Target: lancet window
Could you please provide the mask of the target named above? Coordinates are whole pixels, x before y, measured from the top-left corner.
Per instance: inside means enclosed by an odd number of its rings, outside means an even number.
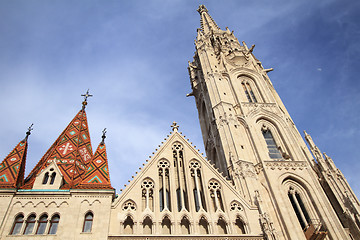
[[[50,185],[53,185],[55,180],[56,174],[54,171],[51,175],[50,180]]]
[[[47,184],[49,178],[49,174],[47,171],[44,175],[44,176],[42,184]]]
[[[20,234],[21,229],[24,221],[24,216],[25,215],[22,214],[18,215],[15,219],[12,229],[10,233],[12,235],[16,235]]]
[[[288,191],[288,195],[289,199],[297,217],[302,229],[305,229],[311,221],[307,210],[305,206],[302,198],[298,191],[292,186],[290,186]]]
[[[171,222],[169,218],[168,217],[164,217],[164,219],[163,219],[161,224],[162,228],[162,233],[165,234],[171,234]]]
[[[239,217],[237,217],[235,221],[235,229],[236,233],[241,234],[245,234],[246,232],[245,228],[245,224],[241,218]]]
[[[141,186],[142,188],[142,193],[143,207],[144,205],[143,210],[148,209],[152,211],[153,211],[153,194],[154,184],[152,180],[150,179],[144,179]]]
[[[170,164],[166,159],[165,161],[164,159],[159,161],[158,165],[159,173],[159,180],[160,188],[159,193],[160,207],[160,211],[167,210],[171,211],[170,202],[171,204],[170,195],[170,185],[169,172]]]
[[[199,222],[199,226],[200,234],[209,234],[209,225],[207,220],[203,217],[202,216]]]
[[[210,196],[212,200],[213,204],[214,211],[218,211],[219,210],[224,211],[224,208],[221,193],[221,187],[219,183],[215,180],[211,180],[209,183],[208,187],[210,191]]]
[[[218,220],[217,225],[219,235],[220,234],[226,234],[228,233],[227,229],[227,225],[223,218],[221,216]]]
[[[24,231],[24,235],[32,234],[35,224],[36,220],[34,219],[36,219],[36,215],[33,214],[31,215],[27,218],[25,227]]]
[[[261,97],[256,85],[253,80],[249,77],[242,75],[237,78],[241,81],[241,86],[243,90],[248,101],[248,102],[253,103],[262,102],[262,97]]]
[[[206,211],[206,204],[204,196],[204,192],[203,188],[201,170],[201,166],[199,162],[195,160],[191,160],[193,161],[190,161],[189,166],[191,174],[193,186],[194,201],[195,205],[196,211],[200,211],[198,210],[203,209]]]
[[[129,216],[127,216],[127,217],[123,224],[124,226],[124,233],[127,234],[133,234],[134,223],[131,217]]]
[[[282,155],[279,150],[272,133],[271,133],[270,129],[265,126],[263,126],[262,131],[263,136],[267,145],[269,156],[272,159],[281,160],[282,158],[283,160]]]
[[[187,210],[189,209],[188,202],[187,185],[184,168],[183,153],[183,146],[179,143],[175,143],[172,148],[173,152],[173,157],[175,172],[175,179],[176,189],[177,203],[179,213],[182,209]]]
[[[151,219],[149,218],[151,217],[146,217],[143,222],[143,233],[146,234],[152,234],[152,228],[153,224]]]
[[[189,220],[185,217],[183,217],[180,223],[181,229],[181,233],[184,234],[190,234],[190,224]]]

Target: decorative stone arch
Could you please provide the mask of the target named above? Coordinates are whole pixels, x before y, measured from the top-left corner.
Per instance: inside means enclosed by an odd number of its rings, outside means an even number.
[[[231,202],[229,207],[230,211],[237,212],[242,212],[244,210],[243,206],[239,201],[235,200],[231,201]]]
[[[267,137],[274,140],[279,156],[276,160],[290,160],[292,157],[291,153],[287,144],[287,140],[282,132],[276,123],[272,120],[266,117],[261,117],[256,120],[256,123],[263,136],[264,146],[267,146],[269,151],[271,146],[265,141]],[[270,155],[269,156],[271,159],[275,159]]]
[[[192,224],[193,226],[192,222],[187,214],[183,214],[181,218],[180,219],[179,223],[182,235],[183,234],[189,234],[193,231],[191,231]]]
[[[202,234],[210,234],[211,232],[210,224],[207,217],[203,214],[199,216],[198,225],[199,229],[199,233]]]
[[[141,210],[145,210],[147,209],[151,211],[155,210],[154,209],[154,199],[155,183],[153,179],[149,177],[145,177],[141,182],[142,200],[143,209]]]
[[[227,222],[223,214],[218,214],[218,217],[214,220],[216,221],[215,224],[217,228],[217,232],[220,234],[227,234],[229,233],[229,229],[228,220]]]

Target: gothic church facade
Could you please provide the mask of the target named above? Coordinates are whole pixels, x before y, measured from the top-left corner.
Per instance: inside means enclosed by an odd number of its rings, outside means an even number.
[[[305,137],[310,149],[306,145],[267,75],[273,69],[265,69],[253,53],[254,46],[249,48],[244,42],[240,43],[229,29],[221,30],[209,14],[205,6],[201,5],[198,10],[201,20],[201,27],[197,31],[195,57],[188,67],[192,91],[188,96],[194,96],[198,111],[207,159],[178,131],[179,127],[174,121],[170,134],[122,192],[117,196],[110,182],[104,132],[103,138],[94,154],[89,136],[86,111],[88,93],[80,110],[30,173],[25,177],[26,154],[30,129],[27,134],[2,162],[0,166],[0,239],[265,239],[269,240],[334,239],[360,239],[360,204],[345,178],[329,156],[322,154],[309,135],[305,131]]]

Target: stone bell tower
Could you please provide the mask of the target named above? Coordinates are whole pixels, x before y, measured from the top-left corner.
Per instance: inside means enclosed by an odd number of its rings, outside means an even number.
[[[195,97],[206,153],[209,160],[221,173],[232,181],[237,190],[249,203],[259,208],[260,223],[269,222],[268,226],[263,225],[264,234],[270,239],[351,239],[349,229],[341,223],[328,197],[318,179],[316,170],[318,164],[314,159],[267,75],[273,68],[265,69],[260,61],[253,55],[254,45],[249,48],[244,42],[240,43],[229,29],[221,30],[209,14],[205,6],[201,5],[198,10],[201,18],[201,27],[197,31],[197,36],[195,42],[196,49],[194,60],[189,63],[189,69],[192,91],[189,95]]]

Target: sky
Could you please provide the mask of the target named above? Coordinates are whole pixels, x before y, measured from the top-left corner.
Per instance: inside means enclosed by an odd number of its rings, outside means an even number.
[[[83,95],[88,88],[94,96],[88,100],[87,113],[93,150],[100,143],[103,127],[108,129],[106,143],[112,185],[119,191],[171,131],[170,125],[176,120],[180,126],[180,131],[203,152],[204,148],[194,98],[186,96],[191,90],[187,67],[187,62],[194,56],[196,31],[200,26],[200,17],[196,10],[199,4],[206,4],[210,14],[223,30],[227,25],[240,41],[245,41],[248,46],[255,44],[254,54],[262,63],[265,68],[275,68],[269,75],[271,80],[300,132],[306,129],[321,150],[329,155],[345,176],[356,194],[360,196],[359,174],[360,170],[360,126],[360,85],[358,70],[360,66],[360,1],[332,0],[324,1],[300,0],[246,1],[241,0],[207,1],[181,0],[162,1],[80,0],[75,1],[61,0],[46,1],[38,0],[0,0],[0,158],[3,159],[24,136],[29,125],[34,122],[34,129],[29,139],[26,172],[26,176],[80,109]]]

